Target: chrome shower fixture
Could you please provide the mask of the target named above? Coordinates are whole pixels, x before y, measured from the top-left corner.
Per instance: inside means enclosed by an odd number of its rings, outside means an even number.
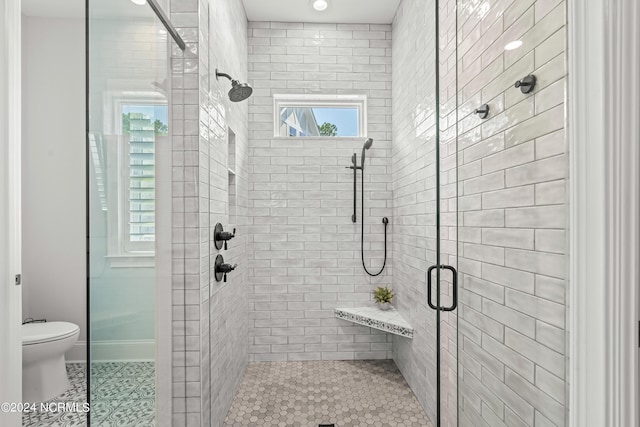
[[[220,72],[216,69],[215,71],[217,80],[219,76],[225,77],[231,81],[232,87],[228,93],[229,99],[233,102],[239,102],[245,100],[250,97],[253,91],[252,87],[247,83],[241,83],[237,80],[233,79],[230,75]]]

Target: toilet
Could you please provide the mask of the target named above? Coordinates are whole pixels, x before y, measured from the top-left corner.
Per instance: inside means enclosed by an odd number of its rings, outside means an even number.
[[[65,353],[76,343],[80,331],[79,327],[71,322],[56,322],[30,323],[22,325],[23,386],[23,402],[40,402],[49,400],[63,393],[70,387],[65,364]]]

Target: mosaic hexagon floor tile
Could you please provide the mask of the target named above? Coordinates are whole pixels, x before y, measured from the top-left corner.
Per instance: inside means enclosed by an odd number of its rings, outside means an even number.
[[[333,424],[337,427],[362,426],[433,427],[411,390],[392,360],[361,360],[354,361],[261,362],[249,364],[239,389],[226,417],[224,426],[279,426],[316,427],[320,424]]]

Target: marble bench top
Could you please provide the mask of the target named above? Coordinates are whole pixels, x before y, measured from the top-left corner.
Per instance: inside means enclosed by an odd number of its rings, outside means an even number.
[[[377,307],[355,307],[353,308],[335,308],[335,316],[338,318],[394,334],[409,338],[413,338],[413,328],[400,314],[393,306],[387,311],[382,310]]]

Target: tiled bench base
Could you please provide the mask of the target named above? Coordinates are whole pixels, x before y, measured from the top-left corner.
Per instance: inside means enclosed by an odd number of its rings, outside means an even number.
[[[386,311],[381,310],[376,307],[357,307],[353,308],[335,308],[335,316],[338,318],[387,332],[408,338],[413,338],[413,328],[400,314],[397,310],[393,307]]]

